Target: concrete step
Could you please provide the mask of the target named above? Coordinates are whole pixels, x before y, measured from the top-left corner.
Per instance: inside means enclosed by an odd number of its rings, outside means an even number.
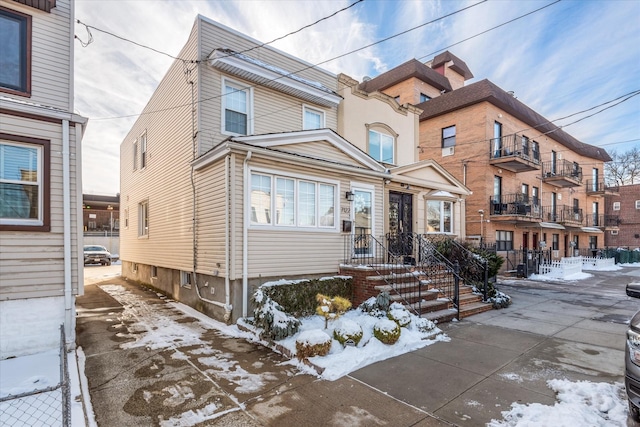
[[[465,318],[470,316],[488,311],[492,311],[493,307],[491,303],[475,302],[477,303],[468,304],[461,306],[460,311],[460,319]]]
[[[373,287],[380,292],[397,293],[407,292],[414,291],[421,287],[424,292],[428,289],[427,285],[430,283],[426,281],[422,281],[420,282],[408,282],[387,284],[383,284]]]
[[[468,293],[470,294],[463,294],[459,295],[460,306],[471,304],[478,302],[482,302],[482,296],[471,293]]]
[[[400,294],[396,293],[390,293],[390,297],[392,301],[397,302],[406,301],[413,302],[417,301],[421,299],[427,301],[431,301],[437,299],[439,295],[438,291],[432,290],[424,290],[420,291],[402,292]]]
[[[453,309],[445,309],[422,314],[420,317],[428,319],[436,323],[444,323],[449,322],[456,318],[457,310]]]
[[[445,299],[435,299],[433,300],[424,300],[420,302],[414,302],[408,305],[408,308],[412,311],[419,311],[423,314],[433,311],[445,310],[448,306],[449,301]]]

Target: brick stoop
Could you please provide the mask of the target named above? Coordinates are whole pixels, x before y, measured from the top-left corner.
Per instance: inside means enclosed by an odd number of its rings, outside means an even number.
[[[438,291],[438,284],[424,279],[419,273],[407,270],[404,266],[400,268],[388,268],[384,267],[368,268],[347,266],[343,265],[340,269],[340,274],[353,276],[355,290],[354,303],[355,307],[371,296],[376,296],[381,292],[388,292],[393,302],[399,302],[412,311],[418,311],[420,316],[438,323],[448,322],[456,318],[457,313],[452,304],[445,295]],[[492,309],[492,304],[482,303],[482,296],[472,293],[472,287],[461,285],[459,289],[460,311],[460,319]]]

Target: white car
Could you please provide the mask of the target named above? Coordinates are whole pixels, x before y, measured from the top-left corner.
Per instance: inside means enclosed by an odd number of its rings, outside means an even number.
[[[84,245],[84,264],[99,264],[108,266],[111,265],[112,260],[112,256],[110,252],[103,246],[97,245]]]

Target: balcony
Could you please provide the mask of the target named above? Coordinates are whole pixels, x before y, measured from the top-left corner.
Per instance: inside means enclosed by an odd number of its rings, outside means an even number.
[[[618,184],[609,184],[602,180],[587,180],[586,185],[586,191],[588,195],[595,196],[619,196],[619,188]]]
[[[540,151],[534,147],[527,137],[521,135],[513,134],[499,138],[495,138],[490,141],[490,157],[489,164],[517,173],[541,169]]]
[[[581,228],[584,224],[584,216],[582,208],[575,208],[572,206],[563,205],[555,208],[551,207],[544,207],[543,211],[544,213],[543,217],[545,222],[554,222],[570,228]]]
[[[578,164],[565,160],[560,160],[555,162],[551,161],[543,162],[543,182],[547,183],[554,186],[562,188],[577,187],[581,186],[583,178],[582,169]]]
[[[587,227],[595,227],[606,230],[615,230],[619,229],[620,219],[619,215],[603,214],[598,214],[597,213],[593,214],[587,215]]]
[[[523,223],[538,222],[542,221],[542,209],[539,204],[539,202],[520,193],[512,194],[490,197],[490,212],[491,220],[507,221],[515,223]]]

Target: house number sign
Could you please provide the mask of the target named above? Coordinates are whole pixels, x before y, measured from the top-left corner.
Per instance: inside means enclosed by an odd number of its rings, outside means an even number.
[[[350,207],[341,207],[341,213],[344,214],[350,214]]]

